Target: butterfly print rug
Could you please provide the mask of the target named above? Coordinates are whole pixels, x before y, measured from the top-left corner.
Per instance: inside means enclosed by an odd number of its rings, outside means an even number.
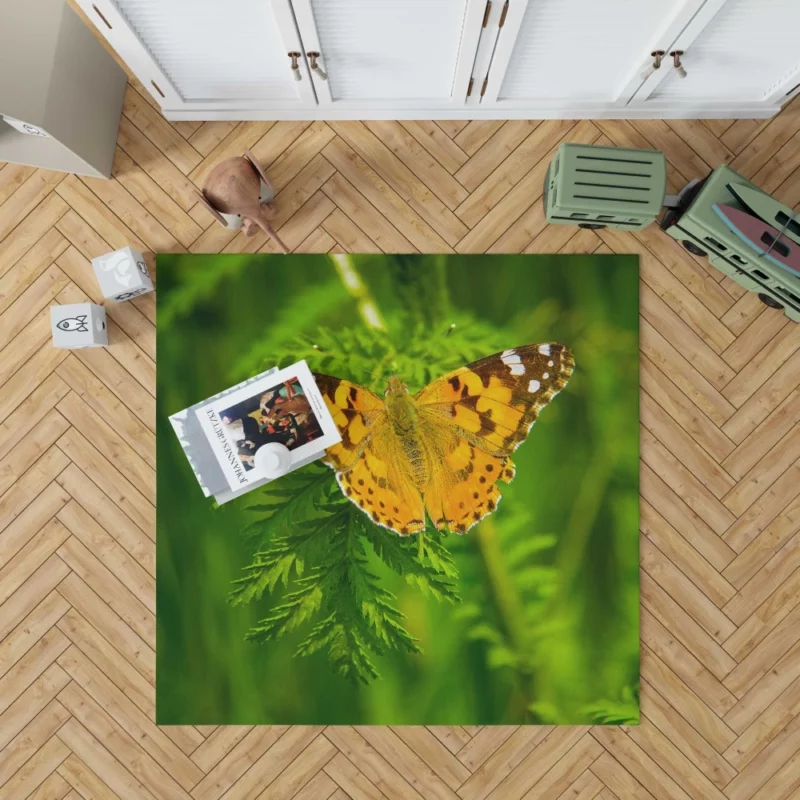
[[[639,719],[638,439],[638,257],[612,255],[230,255],[159,255],[157,402],[157,720],[159,724],[442,725],[637,724]],[[321,459],[219,507],[204,496],[168,422],[169,415],[273,366],[286,366],[305,359],[342,438]]]

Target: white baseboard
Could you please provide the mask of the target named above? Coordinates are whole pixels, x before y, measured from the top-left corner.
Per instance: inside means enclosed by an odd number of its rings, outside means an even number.
[[[251,121],[266,120],[420,120],[457,119],[688,119],[753,119],[770,118],[781,110],[780,105],[768,106],[761,103],[718,106],[694,105],[681,107],[648,105],[644,107],[628,106],[615,106],[587,108],[552,108],[540,107],[482,109],[478,106],[454,109],[408,108],[343,108],[329,106],[315,109],[297,108],[259,110],[251,108],[244,109],[233,107],[227,109],[195,107],[162,110],[167,120],[176,121],[243,120]]]

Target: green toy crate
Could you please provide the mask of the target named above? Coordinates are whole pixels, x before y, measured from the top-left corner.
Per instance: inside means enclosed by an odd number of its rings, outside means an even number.
[[[748,290],[757,292],[763,303],[775,308],[782,308],[790,319],[800,323],[800,278],[761,257],[725,225],[713,209],[713,204],[727,204],[741,210],[747,210],[727,187],[729,183],[742,184],[762,192],[759,188],[727,166],[721,166],[713,171],[704,181],[681,193],[678,208],[668,210],[661,222],[661,227],[667,234],[681,242],[688,251],[699,256],[708,256],[711,264]]]
[[[558,224],[571,224],[586,228],[598,228],[607,227],[624,230],[640,230],[655,221],[663,206],[666,189],[666,159],[662,152],[655,151],[564,143],[560,146],[556,155],[548,168],[544,186],[544,204],[547,222]]]

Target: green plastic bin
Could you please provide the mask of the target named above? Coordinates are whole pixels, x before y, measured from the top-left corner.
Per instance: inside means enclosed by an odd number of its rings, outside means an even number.
[[[632,149],[565,143],[560,146],[548,169],[544,186],[544,204],[547,221],[553,224],[572,224],[587,228],[607,227],[623,230],[640,230],[655,221],[662,209],[666,192],[666,158],[660,151]]]

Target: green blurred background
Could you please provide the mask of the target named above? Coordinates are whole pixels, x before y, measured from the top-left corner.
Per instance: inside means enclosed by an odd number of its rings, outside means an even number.
[[[325,255],[158,256],[158,338],[157,719],[159,724],[403,724],[638,723],[639,627],[638,544],[638,258],[634,256],[410,256],[366,255],[347,257],[339,267]],[[566,343],[575,352],[576,370],[566,389],[542,413],[527,441],[513,454],[518,474],[495,512],[464,536],[438,537],[431,545],[449,552],[458,577],[447,577],[462,600],[456,604],[438,599],[377,556],[372,541],[391,532],[353,530],[370,572],[422,652],[368,653],[378,678],[354,682],[336,673],[325,647],[305,657],[295,651],[319,619],[311,618],[281,637],[258,643],[244,639],[297,588],[297,567],[313,572],[313,557],[298,555],[287,581],[232,606],[229,597],[244,568],[281,533],[256,506],[281,500],[279,481],[218,508],[202,495],[167,416],[270,366],[306,358],[312,368],[368,385],[382,395],[387,376],[397,372],[414,392],[429,380],[469,361],[518,345],[551,341]],[[376,330],[363,305],[373,305],[385,330]],[[349,506],[333,483],[326,497]],[[429,574],[437,572],[432,554],[424,560]],[[416,558],[413,543],[402,558]]]

